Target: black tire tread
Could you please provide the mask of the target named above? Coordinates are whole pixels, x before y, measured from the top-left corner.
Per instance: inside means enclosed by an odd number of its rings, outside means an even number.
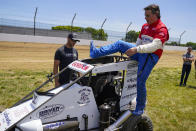
[[[120,131],[153,131],[153,125],[151,119],[145,114],[139,116],[133,115],[131,116],[124,122]],[[139,127],[139,129],[136,129],[136,125],[140,126]]]

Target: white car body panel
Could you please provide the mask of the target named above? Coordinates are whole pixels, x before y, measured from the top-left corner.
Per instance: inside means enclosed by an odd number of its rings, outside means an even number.
[[[59,94],[51,99],[46,103],[38,108],[37,110],[30,114],[26,116],[26,118],[19,123],[19,124],[33,120],[40,119],[42,120],[42,123],[47,123],[52,121],[56,121],[64,119],[66,119],[69,114],[69,118],[78,117],[78,121],[80,122],[80,129],[83,130],[84,130],[84,120],[82,117],[83,114],[85,114],[89,116],[88,119],[88,127],[91,128],[98,127],[99,114],[95,100],[93,94],[92,89],[89,87],[82,87],[82,86],[79,88],[73,88],[66,90],[64,90]],[[46,112],[55,107],[57,107],[61,108],[60,111],[56,112],[44,113],[46,110]],[[53,114],[57,113],[56,114],[56,115]]]
[[[67,89],[66,89],[72,82],[61,86],[48,92],[56,94],[53,96],[40,95],[34,92],[34,97],[14,107],[7,109],[0,114],[0,131],[6,130],[16,125],[21,125],[24,123],[39,119],[43,122],[41,123],[45,123],[66,119],[68,115],[70,118],[77,117],[79,122],[79,128],[84,131],[85,127],[84,119],[81,115],[86,114],[88,117],[88,129],[99,127],[99,113],[94,96],[93,92],[91,88],[92,87],[82,86],[76,83],[72,85]],[[136,96],[137,70],[137,61],[124,61],[122,62],[105,64],[97,66],[93,66],[79,61],[73,61],[68,67],[81,73],[86,74],[92,70],[92,73],[101,73],[106,72],[127,70],[126,75],[124,82],[124,86],[120,102],[120,110],[122,111],[127,109],[129,104]]]
[[[126,76],[124,82],[124,84],[121,97],[120,102],[120,109],[121,111],[125,110],[130,109],[130,103],[137,95],[137,72],[138,68],[137,63],[138,62],[132,61],[127,65],[127,67],[126,71],[127,69]]]

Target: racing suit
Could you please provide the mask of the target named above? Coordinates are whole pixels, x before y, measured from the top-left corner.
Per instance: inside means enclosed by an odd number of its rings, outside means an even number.
[[[137,61],[138,61],[137,83],[137,95],[136,102],[137,102],[135,111],[131,112],[136,115],[140,115],[143,114],[146,102],[146,88],[145,84],[148,77],[154,66],[158,61],[162,54],[163,50],[164,43],[169,39],[169,35],[168,31],[166,27],[161,21],[159,18],[157,21],[150,25],[147,23],[143,25],[140,33],[138,38],[136,42],[136,45],[131,43],[125,42],[120,40],[112,44],[100,47],[101,48],[96,48],[91,41],[90,53],[90,57],[94,58],[118,52],[124,53],[129,49],[135,47],[137,48],[137,53],[130,57],[133,59]]]

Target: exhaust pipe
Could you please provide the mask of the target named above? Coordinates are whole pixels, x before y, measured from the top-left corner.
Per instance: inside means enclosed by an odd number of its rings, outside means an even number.
[[[43,131],[68,131],[77,130],[79,127],[79,122],[77,121],[57,121],[59,122],[50,123],[43,125]]]
[[[116,129],[126,121],[131,115],[132,114],[130,110],[126,110],[128,111],[124,112],[122,116],[115,122],[107,128],[103,131],[114,131]]]
[[[16,131],[43,131],[42,123],[40,119],[36,120],[34,120],[20,124],[21,125],[17,126]]]
[[[41,120],[39,118],[38,120],[34,120],[20,124],[21,125],[17,126],[16,131],[67,131],[78,130],[79,128],[79,122],[76,120],[66,120],[60,121],[49,123],[43,125]]]

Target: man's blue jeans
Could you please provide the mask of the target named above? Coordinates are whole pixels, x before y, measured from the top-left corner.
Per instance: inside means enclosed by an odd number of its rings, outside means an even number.
[[[135,111],[133,111],[133,114],[138,115],[144,114],[143,113],[146,102],[146,87],[145,85],[148,78],[155,64],[158,62],[159,58],[157,55],[150,53],[152,54],[146,53],[136,53],[135,55],[131,56],[131,59],[138,61],[138,70],[137,75],[138,73],[137,80],[137,96],[136,100],[137,102]],[[136,45],[126,42],[120,40],[112,44],[100,47],[101,48],[95,48],[93,44],[91,42],[90,55],[93,59],[94,58],[111,54],[118,52],[124,53],[129,49],[135,47]]]
[[[183,68],[182,67],[181,82],[180,83],[181,86],[182,84],[186,85],[187,79],[188,79],[191,70],[191,65],[186,65],[186,64],[183,64]],[[185,75],[185,78],[184,78],[184,75]],[[183,80],[184,80],[184,83],[183,83]],[[185,74],[186,74],[186,75]]]

